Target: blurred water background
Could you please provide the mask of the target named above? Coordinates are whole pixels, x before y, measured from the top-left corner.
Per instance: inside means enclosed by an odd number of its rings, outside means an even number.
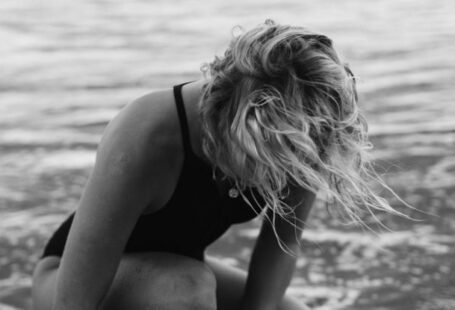
[[[238,24],[248,28],[271,18],[278,22],[302,25],[329,35],[357,75],[362,108],[369,119],[371,136],[375,147],[373,154],[387,182],[407,201],[420,209],[433,214],[404,211],[421,221],[414,221],[383,214],[378,215],[392,230],[376,235],[357,226],[346,225],[322,206],[314,209],[304,236],[304,247],[290,290],[313,309],[423,309],[455,309],[455,57],[455,2],[450,0],[308,1],[304,0],[194,1],[137,0],[131,1],[94,0],[67,1],[46,0],[1,0],[0,8],[0,309],[30,309],[31,272],[46,240],[66,216],[76,208],[80,194],[94,161],[94,153],[104,127],[120,108],[141,94],[200,77],[199,66],[224,51],[232,27]],[[246,267],[259,223],[253,222],[235,227],[210,249],[210,253],[238,266]],[[397,201],[388,195],[395,206]]]

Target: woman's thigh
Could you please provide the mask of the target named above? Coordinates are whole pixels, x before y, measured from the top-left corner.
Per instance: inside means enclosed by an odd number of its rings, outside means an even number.
[[[194,259],[169,253],[156,252],[127,254],[123,257],[109,291],[104,299],[102,306],[102,310],[147,309],[215,309],[215,278],[209,268],[203,263]],[[52,309],[51,305],[55,294],[58,268],[60,257],[48,257],[39,262],[35,270],[32,289],[34,306],[34,310]]]
[[[207,264],[212,270],[215,275],[217,286],[216,292],[217,302],[217,310],[228,310],[237,309],[243,293],[246,282],[247,272],[241,269],[230,266],[211,256],[207,256],[205,260]],[[280,304],[278,310],[307,310],[309,308],[292,296],[285,295]]]

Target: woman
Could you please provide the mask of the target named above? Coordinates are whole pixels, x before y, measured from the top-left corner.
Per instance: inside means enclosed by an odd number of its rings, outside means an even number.
[[[300,27],[278,25],[269,20],[264,24],[233,38],[224,56],[215,58],[201,79],[148,94],[127,105],[107,127],[99,146],[95,165],[81,198],[77,211],[64,222],[51,238],[34,272],[33,299],[36,309],[302,309],[303,305],[284,293],[291,279],[299,246],[299,236],[317,192],[323,193],[357,221],[359,208],[393,210],[367,187],[367,181],[372,175],[364,156],[367,148],[366,125],[358,110],[354,78],[350,70],[339,59],[330,39]],[[232,224],[250,220],[264,210],[266,215],[252,255],[248,274],[204,255],[205,248],[224,233]]]

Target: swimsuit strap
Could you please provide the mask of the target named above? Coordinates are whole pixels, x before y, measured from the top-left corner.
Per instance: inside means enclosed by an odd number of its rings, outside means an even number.
[[[177,108],[178,115],[180,123],[182,137],[184,150],[186,156],[193,156],[192,148],[191,147],[189,129],[185,109],[182,94],[182,86],[191,82],[187,82],[174,86],[173,88],[175,100]]]

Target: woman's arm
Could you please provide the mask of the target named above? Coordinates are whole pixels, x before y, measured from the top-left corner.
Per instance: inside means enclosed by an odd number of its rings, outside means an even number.
[[[163,166],[155,149],[160,147],[153,140],[154,134],[150,127],[154,122],[153,116],[160,117],[158,111],[147,118],[148,124],[142,121],[144,117],[144,104],[137,100],[126,107],[108,126],[98,147],[96,163],[83,192],[68,238],[59,268],[56,292],[53,309],[82,309],[86,310],[97,309],[109,289],[120,261],[124,247],[138,218],[147,206],[153,205],[157,198],[155,193],[160,193],[158,181],[164,173]]]
[[[295,266],[296,258],[287,254],[280,248],[273,230],[270,224],[265,218],[250,261],[249,271],[245,291],[242,300],[242,309],[257,310],[262,310],[271,309],[276,310],[291,280]],[[300,231],[303,227],[303,223],[307,218],[312,205],[315,199],[315,194],[305,190],[292,188],[290,197],[289,195],[284,201],[292,206],[297,205],[295,212],[296,217],[300,220],[296,225],[300,230],[298,230],[290,224],[276,216],[275,226],[278,234],[289,250],[298,255],[300,249],[296,239],[300,237]],[[272,212],[268,212],[268,216],[272,217]]]

